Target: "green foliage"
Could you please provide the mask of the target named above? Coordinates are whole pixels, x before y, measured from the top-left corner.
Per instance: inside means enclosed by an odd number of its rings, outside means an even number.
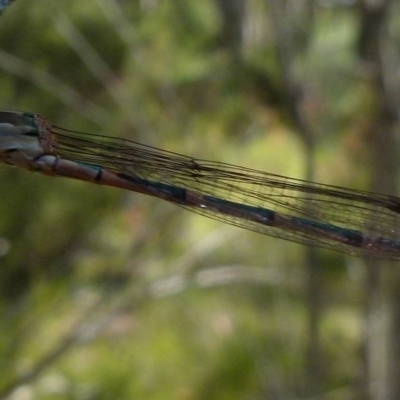
[[[29,174],[0,167],[0,327],[0,398],[25,391],[35,399],[231,399],[294,398],[308,394],[304,349],[308,340],[303,247],[218,224],[156,200],[114,189]],[[39,112],[54,124],[71,129],[124,137],[189,155],[234,163],[289,176],[306,177],[305,143],[287,116],[286,100],[281,97],[283,77],[276,59],[270,13],[261,0],[248,1],[247,33],[241,62],[218,40],[224,21],[215,1],[203,1],[19,0],[1,17],[0,34],[1,101],[4,108]],[[317,176],[320,181],[343,184],[358,180],[356,155],[362,141],[353,128],[374,100],[370,88],[354,67],[355,17],[351,6],[337,11],[315,6],[317,24],[307,51],[299,53],[290,67],[309,90],[301,105],[318,135]],[[346,271],[341,256],[324,254],[325,270],[336,271],[327,277],[323,308],[332,310],[323,322],[322,348],[326,357],[321,380],[324,392],[354,382],[360,362],[356,349],[360,342],[356,309],[361,294],[353,288],[361,282],[347,271],[358,269],[357,261],[350,261]]]

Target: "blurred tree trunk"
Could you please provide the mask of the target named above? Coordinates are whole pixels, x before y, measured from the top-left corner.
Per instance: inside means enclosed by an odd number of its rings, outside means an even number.
[[[314,11],[315,5],[313,0],[300,2],[294,6],[285,1],[279,0],[267,0],[266,4],[269,11],[270,22],[274,39],[274,49],[279,67],[280,78],[278,82],[272,81],[266,72],[257,71],[243,59],[241,55],[246,6],[247,2],[243,0],[218,0],[222,24],[219,37],[219,44],[228,51],[233,62],[232,69],[235,73],[235,81],[251,87],[253,91],[267,107],[275,106],[282,112],[289,124],[293,126],[303,142],[306,156],[305,179],[314,181],[314,131],[305,114],[302,107],[307,84],[296,79],[294,70],[295,58],[305,54],[314,28]],[[307,396],[319,393],[323,374],[323,358],[321,353],[319,327],[322,305],[321,299],[323,290],[320,269],[314,248],[307,248],[304,261],[306,272],[307,282],[305,290],[306,294],[306,306],[308,313],[307,335],[308,339],[305,352],[305,372],[301,379],[303,383],[301,391]]]
[[[243,30],[245,15],[246,0],[218,0],[217,4],[222,20],[222,22],[219,34],[219,42],[220,46],[226,48],[234,59],[241,59],[241,54],[243,38]]]
[[[394,129],[398,122],[398,116],[396,104],[395,81],[394,73],[397,67],[389,62],[388,52],[392,50],[388,30],[388,19],[391,1],[374,2],[365,0],[360,5],[359,9],[361,22],[360,26],[358,50],[359,56],[365,63],[371,73],[370,81],[375,97],[375,111],[366,132],[371,164],[371,190],[382,193],[396,194],[397,157],[396,144]],[[367,389],[368,393],[361,393],[362,398],[394,400],[400,398],[400,285],[398,269],[383,263],[370,260],[366,260],[367,269],[365,310],[366,316],[365,371],[364,382],[361,386]]]
[[[294,125],[304,145],[306,159],[305,180],[313,181],[315,168],[314,163],[315,133],[304,112],[302,106],[307,90],[307,82],[296,80],[293,68],[296,57],[306,54],[309,41],[313,31],[313,1],[305,1],[295,7],[287,2],[279,0],[269,0],[271,26],[274,33],[276,53],[281,73],[281,90],[285,98],[286,110],[286,115],[290,123]],[[312,396],[320,392],[320,385],[324,370],[321,351],[319,326],[322,309],[322,303],[321,299],[323,288],[320,269],[314,247],[305,249],[305,257],[304,262],[306,278],[306,305],[308,314],[307,335],[308,339],[305,351],[305,366],[303,391],[305,396]]]

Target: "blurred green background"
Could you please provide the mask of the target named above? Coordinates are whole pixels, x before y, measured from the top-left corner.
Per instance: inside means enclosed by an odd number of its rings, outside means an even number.
[[[52,179],[2,166],[0,172],[0,399],[180,399],[396,399],[400,398],[399,295],[398,266],[305,247],[217,223],[156,199],[114,189],[61,179]],[[396,194],[399,81],[400,5],[394,1],[228,0],[17,0],[0,18],[0,108],[40,113],[53,124],[75,130],[122,137],[194,157],[222,161],[288,176],[344,186]]]

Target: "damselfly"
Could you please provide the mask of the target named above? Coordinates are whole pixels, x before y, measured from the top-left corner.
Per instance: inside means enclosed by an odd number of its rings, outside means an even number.
[[[160,198],[200,214],[250,230],[304,244],[327,248],[353,255],[400,259],[400,198],[379,194],[298,180],[229,164],[196,159],[127,140],[73,131],[50,125],[37,114],[6,111],[0,111],[0,162],[49,175],[67,177],[129,190]]]

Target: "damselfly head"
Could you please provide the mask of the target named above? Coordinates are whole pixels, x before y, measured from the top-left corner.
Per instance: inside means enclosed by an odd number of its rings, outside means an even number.
[[[0,162],[15,166],[21,167],[27,169],[31,169],[35,159],[44,153],[41,143],[40,132],[36,125],[34,115],[8,111],[0,111]]]

